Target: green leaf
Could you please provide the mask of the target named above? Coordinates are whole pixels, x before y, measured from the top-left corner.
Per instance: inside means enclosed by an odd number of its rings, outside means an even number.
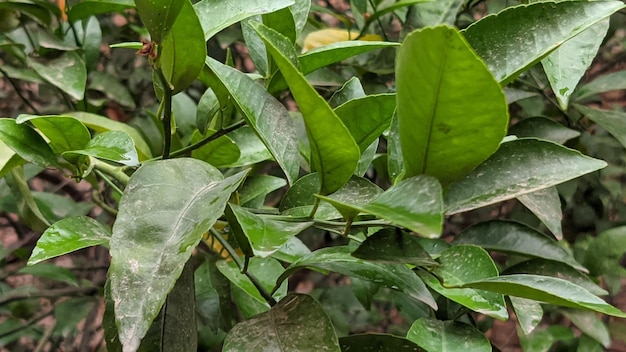
[[[93,16],[106,13],[115,12],[120,12],[135,6],[135,2],[132,0],[83,0],[71,6],[67,14],[70,21],[74,22]]]
[[[591,274],[595,276],[604,275],[609,275],[614,272],[616,267],[619,267],[621,259],[626,251],[626,226],[620,226],[601,232],[591,243],[582,261],[589,270]],[[597,253],[603,253],[599,257]]]
[[[421,27],[433,26],[444,23],[452,25],[456,22],[457,14],[461,8],[465,0],[438,0],[416,4],[415,6],[415,10],[413,11],[416,18],[414,24]]]
[[[595,109],[580,105],[575,105],[575,108],[587,117],[598,124],[607,131],[621,143],[626,149],[626,113],[615,111],[611,111]]]
[[[578,87],[578,88],[571,97],[573,101],[582,101],[601,93],[616,90],[621,90],[626,89],[626,69],[621,71],[612,72],[601,76],[588,83]]]
[[[507,295],[531,299],[548,303],[572,308],[592,310],[598,312],[608,315],[625,318],[626,314],[618,309],[608,304],[604,301],[583,288],[568,281],[552,277],[520,274],[515,274],[485,279],[478,281],[464,284],[462,287],[468,287],[496,292]]]
[[[248,124],[263,142],[277,162],[287,177],[290,185],[297,179],[299,170],[299,156],[295,128],[292,120],[284,106],[272,96],[259,84],[240,71],[208,58],[206,62],[207,67],[211,70],[214,81],[225,88],[229,93]]]
[[[37,204],[34,199],[33,194],[28,185],[26,176],[25,176],[23,167],[20,165],[13,168],[5,177],[6,182],[10,189],[12,194],[14,197],[20,219],[22,221],[33,230],[40,233],[44,232],[50,224],[41,212]]]
[[[604,161],[584,156],[578,152],[547,141],[531,139],[520,139],[509,142],[503,143],[495,154],[471,172],[463,179],[450,185],[445,195],[446,213],[453,214],[486,206],[556,185],[602,168],[607,165]]]
[[[27,125],[16,123],[16,120],[8,118],[0,118],[0,140],[24,159],[34,164],[44,167],[54,167],[58,166],[55,154],[46,142],[37,132]]]
[[[428,352],[447,352],[456,351],[479,352],[488,352],[492,351],[489,341],[481,332],[466,324],[453,321],[443,321],[426,318],[420,318],[413,323],[407,334],[407,338]]]
[[[136,105],[128,87],[120,82],[117,78],[112,75],[97,71],[93,71],[89,73],[90,81],[87,88],[91,90],[95,90],[104,94],[107,98],[117,102],[121,105],[135,110]]]
[[[52,15],[57,15],[59,11],[50,11],[50,8],[46,8],[45,3],[36,4],[31,1],[20,0],[18,1],[13,0],[11,1],[6,1],[0,2],[0,10],[16,10],[21,13],[25,14],[41,23],[41,24],[49,26],[52,20]],[[3,20],[7,20],[3,18]]]
[[[173,287],[185,264],[203,235],[221,215],[228,199],[242,181],[245,171],[223,180],[218,170],[206,163],[193,159],[183,158],[146,163],[133,174],[121,200],[110,243],[111,263],[109,275],[120,339],[126,350],[135,350],[164,303],[166,296]]]
[[[29,57],[27,59],[28,65],[45,80],[49,83],[55,86],[76,100],[83,100],[85,91],[87,78],[87,72],[84,60],[76,51],[66,51],[57,58],[43,62],[37,60]]]
[[[238,324],[230,331],[225,340],[223,350],[224,352],[239,351],[243,352],[250,351],[305,351],[309,350],[340,351],[337,337],[332,324],[321,305],[308,295],[291,294],[276,305],[270,311]]]
[[[281,178],[269,175],[252,175],[246,179],[239,191],[239,200],[242,205],[244,205],[249,202],[260,197],[264,199],[266,195],[285,186],[287,184],[285,180]]]
[[[419,277],[432,289],[438,293],[474,311],[505,321],[508,317],[503,295],[482,290],[455,288],[449,287],[470,281],[474,281],[497,276],[498,271],[493,261],[487,252],[482,248],[475,246],[460,245],[451,247],[441,253],[438,259],[440,265],[433,268],[432,273],[440,278],[439,280],[430,274],[422,270],[418,271]]]
[[[394,112],[396,108],[396,99],[395,94],[379,94],[377,95],[371,95],[361,98],[357,98],[349,101],[335,108],[335,112],[350,132],[362,154],[383,132],[388,129]],[[367,111],[367,116],[362,113]]]
[[[342,337],[338,340],[341,347],[341,351],[346,352],[358,351],[363,352],[378,352],[385,351],[408,352],[423,352],[424,350],[418,347],[418,345],[404,338],[397,336],[385,334],[378,334],[371,333],[367,334],[358,334]]]
[[[45,192],[33,192],[33,198],[44,216],[50,223],[54,223],[67,217],[72,217],[85,216],[94,208],[94,204],[90,202],[79,202],[63,195]]]
[[[4,177],[5,174],[10,171],[13,167],[21,162],[24,163],[23,159],[18,155],[8,146],[3,142],[3,138],[0,134],[0,178]]]
[[[169,33],[182,10],[189,1],[184,0],[135,0],[135,4],[139,15],[148,31],[150,32],[151,40],[155,42],[160,43],[167,34]]]
[[[348,208],[356,213],[361,212],[374,215],[395,224],[403,227],[429,238],[438,238],[441,234],[443,223],[443,207],[441,187],[436,179],[426,175],[422,175],[406,179],[395,185],[370,202],[364,205],[354,204],[348,199],[344,200],[331,196],[327,197],[319,196],[318,197],[334,206],[344,213]]]
[[[354,257],[374,262],[400,264],[404,263],[419,266],[433,266],[437,264],[421,246],[417,237],[405,233],[399,230],[383,229],[368,237],[352,254]]]
[[[69,150],[80,149],[86,146],[91,139],[91,136],[88,130],[81,122],[70,116],[54,116],[20,115],[15,121],[20,124],[29,121],[49,140],[50,146],[55,153],[61,153]]]
[[[519,196],[517,199],[527,208],[553,233],[557,240],[561,240],[563,236],[561,224],[562,216],[561,203],[557,189],[553,186],[545,189]]]
[[[299,35],[305,27],[308,20],[311,5],[311,1],[307,0],[294,0],[294,4],[290,6],[290,10],[293,16],[297,35]]]
[[[240,207],[230,204],[228,206],[251,245],[255,256],[264,258],[271,255],[278,250],[292,237],[303,231],[312,225],[312,222],[294,222],[275,220],[267,216],[258,215],[251,213]]]
[[[596,295],[602,296],[608,294],[608,292],[599,286],[586,275],[573,268],[570,266],[560,262],[544,259],[531,259],[533,260],[524,261],[507,268],[502,274],[530,274],[555,277],[569,281],[579,286]]]
[[[550,141],[560,144],[563,144],[569,140],[580,136],[580,132],[566,127],[550,119],[543,117],[530,117],[522,120],[509,128],[509,134],[519,137],[533,137]]]
[[[430,0],[398,0],[385,7],[381,8],[376,8],[375,12],[371,15],[368,21],[373,21],[387,14],[405,7],[411,6],[419,3],[432,1]]]
[[[77,150],[73,150],[63,153],[63,156],[70,155],[85,155],[100,159],[107,160],[130,166],[137,166],[139,163],[138,155],[132,138],[127,133],[120,131],[109,131],[96,135],[83,149]]]
[[[287,37],[292,44],[295,44],[297,34],[296,31],[294,19],[291,11],[288,7],[276,11],[264,14],[261,16],[264,25]]]
[[[514,309],[518,324],[524,334],[528,335],[540,324],[543,317],[543,309],[540,303],[536,301],[512,296],[508,296],[512,307]]]
[[[447,25],[415,31],[407,36],[398,54],[396,77],[400,140],[407,177],[423,174],[434,176],[445,186],[451,182],[460,179],[495,152],[506,133],[508,122],[508,109],[504,93],[485,65],[457,30]]]
[[[240,155],[240,151],[237,145],[230,137],[224,135],[197,149],[193,150],[191,154],[193,158],[205,161],[214,166],[219,167],[224,167],[232,164],[239,160]],[[195,143],[218,132],[214,130],[208,129],[204,138],[196,129],[192,136],[191,142]]]
[[[70,338],[77,335],[79,331],[78,327],[80,322],[87,318],[89,314],[94,308],[97,301],[94,297],[74,297],[63,301],[55,305],[54,313],[55,325],[51,335],[64,338]]]
[[[91,129],[100,133],[108,131],[121,131],[127,133],[133,140],[139,154],[139,160],[142,161],[152,158],[149,146],[138,131],[130,125],[109,119],[109,118],[99,115],[83,112],[75,111],[67,114],[67,115],[75,118]]]
[[[62,282],[78,287],[79,285],[78,280],[72,271],[66,268],[61,267],[57,265],[44,263],[39,264],[30,266],[26,266],[20,269],[17,273],[23,274],[27,274],[39,277]]]
[[[542,65],[559,105],[562,110],[567,110],[569,103],[569,98],[574,91],[578,83],[591,64],[609,28],[609,20],[605,19],[593,25],[564,43],[542,60]]]
[[[200,133],[204,134],[211,125],[215,116],[220,110],[219,100],[212,88],[208,88],[204,93],[200,99],[197,106],[196,115],[196,125]]]
[[[565,1],[557,3],[547,2],[540,2],[524,5],[509,7],[497,14],[487,16],[469,26],[463,33],[478,55],[482,57],[497,80],[505,85],[515,79],[518,75],[538,62],[564,42],[570,39],[624,7],[622,1],[604,1],[600,2],[592,1]]]
[[[141,0],[147,2],[156,1],[180,4],[179,13],[168,34],[163,37],[163,41],[159,49],[161,51],[159,61],[165,77],[175,94],[185,89],[197,79],[204,65],[204,61],[207,55],[205,42],[200,21],[190,1],[191,0]],[[170,6],[170,13],[175,10]]]
[[[60,220],[49,227],[42,235],[38,241],[28,261],[28,265],[33,265],[49,259],[69,253],[80,249],[98,245],[108,246],[111,234],[109,229],[101,223],[91,218],[84,216],[78,217],[71,217]]]
[[[592,338],[607,348],[611,345],[611,339],[608,328],[602,320],[593,312],[576,310],[563,310],[560,312],[584,333]]]
[[[339,246],[320,249],[295,261],[286,270],[278,279],[277,284],[281,283],[288,277],[296,271],[307,268],[317,270],[325,270],[337,272],[349,276],[353,276],[360,279],[373,282],[390,288],[402,292],[415,299],[425,303],[436,310],[437,305],[432,296],[423,283],[407,266],[400,264],[380,264],[362,260],[351,255],[353,248],[345,246]]]
[[[227,0],[215,0],[211,1],[201,1],[195,4],[194,6],[203,27],[204,36],[207,41],[216,34],[222,30],[238,22],[250,17],[276,11],[294,4],[294,0],[248,0],[243,7],[240,3]]]
[[[477,224],[464,231],[453,239],[453,244],[473,244],[489,250],[531,257],[542,258],[561,262],[569,265],[578,270],[587,271],[584,267],[578,263],[568,251],[559,246],[557,242],[549,238],[543,234],[523,224],[515,222],[496,220]]]
[[[313,169],[320,173],[320,191],[324,196],[334,192],[343,186],[350,178],[356,168],[360,155],[359,149],[347,128],[330,107],[324,98],[319,95],[288,57],[283,54],[294,50],[284,37],[269,28],[252,21],[251,26],[259,34],[266,44],[267,48],[287,82],[303,116],[307,129],[307,134],[311,148],[311,162]]]
[[[347,102],[353,99],[362,98],[366,96],[364,89],[358,77],[353,77],[346,81],[341,88],[334,92],[332,96],[328,100],[329,104],[334,108]]]

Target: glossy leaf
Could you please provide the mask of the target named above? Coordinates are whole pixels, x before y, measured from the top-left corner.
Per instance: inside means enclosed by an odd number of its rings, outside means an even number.
[[[236,220],[246,236],[254,252],[254,255],[263,258],[269,256],[280,249],[290,238],[300,233],[313,224],[312,222],[293,222],[283,221],[269,217],[251,213],[240,207],[230,204],[229,206]]]
[[[396,99],[395,94],[380,94],[378,95],[371,95],[361,98],[351,100],[335,108],[335,112],[350,132],[362,153],[389,127],[394,112],[396,108]]]
[[[200,99],[197,106],[196,115],[196,125],[200,133],[204,134],[211,125],[213,119],[219,111],[220,109],[219,101],[213,89],[208,88],[204,93]]]
[[[42,235],[38,241],[28,261],[28,265],[33,265],[49,259],[69,253],[80,249],[98,245],[108,246],[111,234],[109,229],[101,223],[91,218],[84,216],[78,217],[69,217],[61,220],[51,225]]]
[[[228,199],[243,179],[245,172],[224,179],[218,170],[206,163],[193,159],[183,158],[146,163],[133,174],[121,200],[110,243],[111,263],[109,275],[120,339],[126,350],[135,350],[164,303],[165,299],[202,236],[221,215]]]
[[[530,117],[522,120],[509,128],[509,134],[519,137],[533,137],[550,141],[560,144],[564,144],[568,140],[578,137],[580,132],[566,127],[550,119],[543,117]]]
[[[351,209],[355,212],[361,212],[373,215],[403,227],[429,238],[438,238],[441,234],[443,223],[443,207],[441,187],[435,178],[423,175],[406,179],[395,185],[370,202],[364,205],[352,204],[349,199],[343,200],[331,197],[319,197],[323,200],[331,204],[343,213],[342,209]]]
[[[55,59],[40,62],[31,58],[27,60],[30,67],[46,81],[55,86],[76,100],[83,100],[85,91],[87,78],[87,72],[85,63],[81,56],[76,51],[67,51]]]
[[[320,192],[325,195],[335,192],[349,180],[353,173],[360,157],[360,151],[349,131],[330,107],[324,98],[319,95],[288,57],[284,53],[294,50],[284,37],[267,27],[254,22],[250,24],[264,41],[268,50],[288,83],[306,124],[308,140],[311,146],[311,160],[312,168],[320,173]]]
[[[56,156],[50,147],[42,137],[37,132],[27,125],[16,123],[16,120],[8,118],[0,118],[0,140],[21,157],[26,160],[42,167],[50,167],[57,166]]]
[[[241,3],[228,0],[218,0],[214,1],[201,1],[195,4],[194,7],[202,24],[205,38],[207,41],[217,33],[233,24],[253,16],[273,12],[294,4],[294,0],[252,0],[246,1],[245,6]]]
[[[407,36],[399,51],[396,73],[399,130],[406,177],[425,174],[436,177],[445,186],[451,182],[460,179],[495,152],[505,134],[508,123],[508,109],[504,93],[485,65],[457,30],[447,26],[440,26],[416,31]]]
[[[44,216],[50,223],[54,223],[68,217],[72,217],[85,216],[94,208],[94,204],[90,202],[84,202],[75,201],[68,197],[62,195],[46,192],[33,192],[33,198]]]
[[[591,337],[601,344],[607,349],[611,344],[611,339],[608,328],[605,324],[594,312],[575,310],[564,310],[560,312],[585,334]]]
[[[352,254],[354,257],[374,262],[399,264],[404,263],[419,266],[433,266],[437,264],[421,246],[417,237],[409,235],[399,230],[396,231],[387,229],[383,229],[368,237]]]
[[[367,352],[394,351],[397,352],[421,352],[425,351],[413,342],[401,337],[387,334],[379,334],[369,333],[367,334],[358,334],[342,337],[339,339],[339,343],[343,352],[350,352],[354,351]]]
[[[362,98],[366,96],[366,94],[360,80],[356,77],[352,77],[347,81],[344,84],[341,88],[334,92],[332,96],[328,100],[331,107],[335,108],[353,99]]]
[[[446,211],[448,215],[482,207],[556,185],[602,168],[607,165],[604,161],[584,156],[577,151],[566,148],[550,142],[531,139],[519,139],[514,141],[503,143],[495,154],[471,172],[463,179],[450,185],[445,195]]]
[[[478,55],[484,60],[496,79],[504,85],[512,81],[522,72],[538,62],[564,42],[580,33],[624,7],[622,1],[582,2],[563,1],[556,3],[540,2],[524,5],[509,7],[497,14],[485,17],[471,25],[463,33]]]
[[[622,70],[609,73],[602,75],[590,82],[578,87],[572,96],[572,100],[577,101],[585,100],[594,96],[595,95],[609,91],[626,89],[626,71]]]
[[[472,244],[483,247],[487,250],[497,251],[525,256],[548,259],[564,263],[582,271],[587,271],[584,267],[575,261],[572,255],[567,251],[559,246],[557,242],[549,238],[543,234],[523,224],[514,222],[496,220],[477,224],[464,231],[453,239],[453,244]]]
[[[564,43],[542,60],[542,65],[561,109],[567,110],[569,103],[569,98],[574,91],[578,83],[591,64],[609,28],[609,19],[604,19],[575,36]]]
[[[311,5],[311,1],[307,0],[294,0],[294,4],[290,6],[290,10],[293,16],[297,35],[301,33],[305,26],[308,20]]]
[[[524,334],[528,335],[540,324],[543,317],[543,309],[540,303],[536,301],[528,299],[511,296],[508,296],[517,319],[518,325]]]
[[[474,281],[497,276],[498,271],[492,259],[485,250],[476,246],[458,245],[453,246],[442,252],[437,260],[441,264],[433,268],[432,273],[440,278],[438,279],[422,270],[418,271],[419,277],[432,289],[438,293],[474,311],[502,320],[506,320],[508,316],[503,296],[497,293],[472,289],[462,289],[450,287],[470,281]]]
[[[160,43],[163,39],[170,31],[183,8],[188,2],[184,0],[135,0],[136,9],[144,24],[150,33],[152,41]]]
[[[195,81],[204,66],[204,61],[207,54],[205,42],[200,21],[190,1],[188,0],[158,0],[158,1],[172,3],[169,7],[170,15],[175,9],[174,7],[181,6],[179,13],[168,34],[163,37],[163,41],[160,47],[160,58],[159,62],[166,80],[170,83],[173,95],[185,89]],[[155,0],[142,0],[146,2],[157,1]]]
[[[241,155],[240,151],[236,143],[231,138],[226,135],[224,135],[197,149],[193,150],[191,154],[193,158],[205,161],[214,166],[219,167],[225,167],[238,161]],[[198,131],[194,131],[191,140],[192,144],[198,142],[204,138],[208,137],[217,131],[209,129],[204,137],[200,135]]]
[[[308,295],[291,294],[276,305],[270,311],[238,324],[230,331],[224,342],[223,351],[227,352],[242,351],[295,351],[320,350],[336,352],[340,351],[337,337],[332,324],[321,305]]]
[[[550,187],[545,189],[519,196],[517,199],[527,208],[553,233],[557,240],[561,240],[563,236],[561,224],[562,216],[561,203],[557,189],[554,187]]]
[[[91,129],[100,133],[108,131],[121,131],[131,136],[139,154],[139,160],[142,161],[152,158],[150,148],[139,132],[134,128],[127,124],[112,120],[104,116],[83,112],[76,111],[67,114],[67,115],[75,118]]]
[[[311,253],[310,249],[297,237],[291,237],[279,250],[272,255],[272,257],[287,263],[292,263],[302,257]]]
[[[611,111],[595,109],[580,105],[575,105],[576,109],[606,130],[622,144],[626,149],[626,113],[615,111]]]
[[[239,191],[239,197],[240,203],[244,205],[249,202],[260,197],[264,199],[267,194],[283,187],[287,184],[283,178],[267,175],[252,175],[246,179]]]
[[[307,268],[309,269],[334,271],[349,276],[353,276],[360,279],[373,282],[390,288],[402,292],[415,299],[425,303],[436,310],[437,305],[432,296],[423,283],[407,266],[400,264],[380,264],[362,260],[350,255],[354,248],[345,247],[333,247],[320,249],[292,263],[278,279],[277,284],[281,283],[296,271]]]
[[[19,124],[29,121],[49,140],[50,146],[55,153],[61,153],[70,150],[83,148],[90,142],[91,136],[87,128],[80,122],[74,118],[69,116],[48,116],[26,115],[20,115],[16,120]]]
[[[407,339],[413,341],[420,347],[429,352],[449,352],[453,351],[482,352],[490,352],[492,349],[488,339],[479,331],[469,325],[453,321],[443,321],[426,318],[420,318],[413,323],[407,334]]]
[[[420,27],[433,26],[444,23],[454,25],[458,13],[464,2],[463,0],[437,0],[439,1],[423,2],[425,3],[416,4],[414,14],[416,19],[414,24]]]
[[[514,265],[506,269],[502,274],[530,274],[555,277],[569,281],[579,286],[596,295],[602,296],[608,294],[608,292],[599,286],[586,275],[573,268],[570,266],[560,262],[544,259],[532,259]]]
[[[207,67],[212,71],[212,76],[216,83],[224,87],[228,92],[241,112],[246,121],[264,143],[287,177],[290,184],[297,180],[299,169],[299,156],[295,131],[292,120],[284,106],[272,96],[259,84],[240,71],[208,58],[206,62]]]
[[[120,131],[109,131],[97,135],[82,149],[78,150],[74,150],[63,153],[63,155],[85,155],[100,159],[111,161],[129,166],[137,166],[139,163],[138,155],[132,138],[127,133]]]
[[[568,281],[561,279],[543,276],[520,274],[495,277],[465,284],[461,287],[468,287],[496,292],[507,295],[531,299],[552,304],[573,308],[591,310],[605,314],[618,317],[626,317],[625,313],[607,303],[583,288]]]
[[[67,14],[71,22],[79,21],[88,17],[111,12],[120,12],[135,6],[135,2],[132,0],[83,0],[71,6]]]

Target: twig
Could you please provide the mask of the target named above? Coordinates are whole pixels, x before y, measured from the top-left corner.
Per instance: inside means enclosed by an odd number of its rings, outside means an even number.
[[[0,72],[8,81],[12,86],[20,98],[28,107],[32,109],[35,114],[39,115],[40,113],[30,102],[23,94],[20,87],[17,84],[8,74],[8,73],[1,68],[0,67]]]
[[[162,72],[161,68],[157,68],[155,71],[161,83],[163,91],[163,96],[162,100],[163,108],[163,116],[162,120],[164,135],[164,144],[163,148],[162,159],[166,159],[170,158],[171,141],[172,133],[171,129],[172,117],[172,89],[169,83]]]

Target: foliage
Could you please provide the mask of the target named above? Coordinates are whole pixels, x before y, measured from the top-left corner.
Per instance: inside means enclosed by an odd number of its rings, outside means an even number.
[[[44,0],[16,1],[0,1],[0,72],[25,102],[25,112],[0,120],[0,209],[8,220],[14,214],[39,236],[25,267],[26,247],[0,247],[4,278],[27,274],[65,283],[67,290],[0,286],[0,346],[16,346],[23,335],[44,346],[76,335],[76,324],[94,309],[93,295],[103,295],[107,305],[102,321],[108,351],[238,350],[410,350],[415,351],[492,350],[485,333],[496,320],[515,319],[524,351],[546,350],[555,342],[581,351],[611,344],[610,327],[597,314],[626,318],[626,314],[598,296],[618,295],[625,272],[620,262],[626,249],[624,191],[626,128],[624,114],[589,105],[602,92],[626,88],[621,70],[578,85],[598,51],[607,54],[603,40],[613,40],[609,17],[624,8],[622,1],[561,1],[511,5],[512,1],[351,1],[349,12],[336,11],[307,0],[248,0],[244,9],[239,1],[106,0],[58,1],[59,8]],[[91,246],[106,246],[111,258],[105,285],[80,282],[72,271],[44,262]],[[93,192],[90,203],[73,202],[28,182],[53,171],[78,181],[85,181]],[[307,294],[289,293],[287,281],[303,269],[341,277],[347,285],[320,287]],[[371,331],[371,321],[386,306],[402,312],[402,322],[380,334],[346,335]],[[29,81],[51,97],[47,103],[34,102],[24,95],[20,83]],[[89,296],[55,301],[52,310],[42,316],[33,297]],[[578,339],[549,323],[558,315],[566,318],[583,333]],[[245,73],[242,50],[222,51],[219,47],[240,48],[243,42],[257,71]],[[49,332],[34,323],[53,313],[57,324]],[[321,14],[348,28],[328,30]],[[112,110],[131,117],[128,123],[110,119]],[[125,74],[116,58],[124,58],[132,69]]]

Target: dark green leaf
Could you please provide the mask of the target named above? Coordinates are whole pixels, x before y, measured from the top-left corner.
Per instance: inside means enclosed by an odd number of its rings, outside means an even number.
[[[437,264],[421,246],[417,237],[407,234],[402,231],[398,230],[383,229],[368,237],[352,254],[356,258],[377,262],[398,264],[405,263],[417,266],[433,266]]]
[[[135,350],[164,303],[167,294],[173,287],[183,268],[202,236],[221,215],[228,199],[242,181],[245,172],[224,179],[218,170],[206,163],[193,159],[183,158],[146,163],[133,174],[121,200],[110,243],[111,263],[109,274],[120,339],[126,350]]]
[[[483,58],[498,81],[505,85],[514,79],[523,71],[535,64],[564,42],[624,7],[622,1],[582,2],[563,1],[558,3],[548,2],[539,2],[531,4],[509,7],[496,15],[491,15],[483,18],[467,28],[464,33],[466,38],[478,55]]]
[[[65,300],[60,303],[55,305],[54,313],[55,321],[55,325],[52,334],[55,336],[68,338],[74,336],[79,332],[78,327],[79,323],[86,318],[93,309],[97,301],[92,297],[76,297]]]
[[[339,343],[341,347],[341,351],[346,352],[360,351],[361,352],[386,352],[390,351],[403,352],[420,352],[425,351],[416,344],[404,338],[392,335],[384,334],[357,334],[339,338]]]
[[[350,178],[356,168],[360,155],[359,149],[346,127],[326,102],[309,83],[287,55],[283,54],[294,50],[286,38],[267,27],[254,22],[250,24],[263,39],[270,53],[290,87],[304,119],[307,129],[307,134],[311,148],[311,163],[314,170],[320,173],[320,191],[324,196],[339,190]]]
[[[191,154],[193,158],[205,161],[214,166],[219,167],[227,166],[235,163],[240,157],[240,151],[236,143],[228,136],[224,135],[197,149],[193,150]],[[216,133],[215,130],[208,129],[204,137],[200,135],[198,131],[194,131],[191,140],[193,144]]]
[[[91,136],[88,130],[81,122],[70,116],[54,116],[21,115],[15,120],[21,124],[29,120],[48,140],[52,149],[55,153],[61,153],[70,150],[84,148],[91,139]]]
[[[615,111],[599,110],[576,104],[575,108],[587,117],[598,124],[606,130],[622,144],[626,149],[626,113]]]
[[[396,107],[396,99],[395,94],[380,94],[378,95],[371,95],[361,98],[357,98],[349,101],[335,108],[335,112],[350,132],[362,153],[367,149],[369,145],[376,141],[383,131],[387,130],[391,122],[392,117]]]
[[[488,352],[492,351],[489,341],[481,332],[470,326],[459,322],[451,321],[443,321],[425,318],[421,318],[414,322],[407,334],[407,338],[428,352],[449,352],[456,351],[479,352]]]
[[[461,287],[468,287],[496,292],[507,295],[531,299],[548,303],[572,308],[593,310],[594,311],[622,318],[626,317],[626,313],[608,304],[604,301],[583,288],[568,281],[552,277],[532,275],[516,274],[496,277],[470,283],[466,283]]]
[[[246,179],[239,192],[239,200],[242,205],[244,205],[249,202],[260,197],[264,199],[266,195],[274,191],[283,187],[287,184],[285,180],[278,177],[267,175],[252,175]]]
[[[557,189],[553,186],[545,189],[519,196],[517,199],[526,207],[553,233],[557,240],[561,240],[563,236],[561,224],[562,216],[561,203]]]
[[[49,83],[60,89],[71,97],[77,100],[83,100],[85,91],[87,78],[87,72],[84,60],[76,51],[66,51],[57,58],[43,62],[34,59],[29,57],[27,61],[31,68]]]
[[[407,266],[400,264],[380,264],[362,260],[352,256],[353,248],[345,247],[333,247],[320,249],[292,263],[287,269],[279,278],[277,283],[282,283],[285,279],[298,270],[306,268],[318,270],[327,270],[337,272],[349,276],[353,276],[363,280],[370,281],[404,293],[415,299],[424,302],[435,310],[437,306],[432,296],[423,283]]]
[[[100,159],[111,161],[129,166],[136,166],[140,163],[133,139],[127,133],[120,131],[109,131],[96,135],[83,149],[77,150],[73,150],[63,153],[64,157],[67,155],[85,155]]]
[[[44,232],[50,223],[41,212],[37,203],[35,202],[32,191],[30,189],[25,176],[23,167],[21,165],[13,168],[5,177],[6,182],[10,189],[15,201],[15,205],[17,206],[18,214],[23,222],[33,230],[40,233]]]
[[[619,90],[626,89],[626,71],[624,70],[604,74],[590,82],[579,87],[572,96],[572,99],[576,101],[581,101],[591,97],[597,94],[615,90]]]
[[[452,182],[460,179],[495,152],[506,133],[508,122],[508,109],[504,93],[485,65],[457,30],[447,25],[416,31],[407,36],[399,51],[396,75],[399,131],[406,176],[426,174],[436,177],[445,186]]]
[[[71,22],[75,22],[95,15],[113,12],[120,12],[124,10],[135,6],[135,2],[132,0],[83,0],[71,6],[67,14]]]
[[[557,242],[549,238],[543,234],[523,224],[514,222],[496,220],[482,223],[473,226],[456,236],[452,243],[455,244],[472,244],[480,246],[488,250],[516,254],[524,256],[548,259],[564,263],[582,271],[587,271],[584,267],[576,261],[568,251],[559,246]]]
[[[298,176],[299,164],[299,156],[293,123],[285,107],[277,100],[265,91],[263,87],[243,73],[235,69],[208,58],[206,64],[212,72],[216,81],[228,91],[246,121],[264,143],[267,148],[278,163],[287,177],[289,184],[294,183]]]
[[[509,298],[512,308],[514,309],[518,324],[523,333],[527,335],[529,334],[540,324],[543,317],[543,309],[540,303],[536,301],[528,299],[511,296]]]
[[[591,337],[601,344],[607,349],[611,344],[611,339],[608,328],[605,324],[594,312],[575,310],[571,310],[563,310],[560,312],[585,334]]]
[[[135,0],[137,11],[142,20],[142,21],[150,33],[152,41],[160,43],[167,34],[169,33],[183,8],[189,2],[185,0]]]
[[[59,221],[50,226],[42,235],[38,241],[28,261],[28,265],[33,265],[45,260],[69,253],[80,249],[98,245],[103,245],[108,246],[110,236],[110,230],[103,224],[91,218],[84,216],[79,217],[70,217]]]
[[[208,88],[205,92],[200,99],[198,103],[196,115],[196,125],[201,134],[204,134],[211,125],[215,116],[219,112],[220,108],[219,101],[213,89]]]
[[[78,280],[72,271],[68,269],[52,264],[42,263],[36,265],[23,267],[17,273],[23,274],[27,274],[35,276],[42,278],[59,281],[75,286],[79,286]]]
[[[607,165],[604,161],[587,157],[574,150],[569,149],[547,141],[528,139],[520,139],[509,142],[503,143],[495,154],[471,172],[463,179],[450,185],[445,195],[446,211],[448,215],[482,207],[556,185],[602,168]]]
[[[331,322],[324,312],[322,306],[308,295],[292,294],[281,301],[269,311],[236,325],[228,334],[224,343],[223,352],[240,351],[245,352],[252,351],[305,351],[309,350],[340,351],[336,335]]]
[[[104,94],[107,98],[117,102],[121,105],[133,109],[137,108],[136,107],[134,100],[127,86],[118,81],[118,79],[112,75],[97,71],[90,72],[90,82],[87,89],[89,89],[98,91]]]
[[[560,144],[564,144],[568,140],[578,137],[580,132],[568,128],[550,119],[543,117],[530,117],[522,120],[509,128],[509,134],[519,137],[533,137],[550,141]]]
[[[22,158],[34,164],[44,167],[53,167],[58,165],[54,153],[50,147],[42,137],[28,125],[16,123],[16,120],[8,118],[0,118],[0,140],[18,154]]]
[[[434,1],[416,4],[414,14],[416,16],[415,23],[410,23],[416,25],[419,27],[433,26],[444,23],[454,25],[459,11],[465,0],[438,0]]]

